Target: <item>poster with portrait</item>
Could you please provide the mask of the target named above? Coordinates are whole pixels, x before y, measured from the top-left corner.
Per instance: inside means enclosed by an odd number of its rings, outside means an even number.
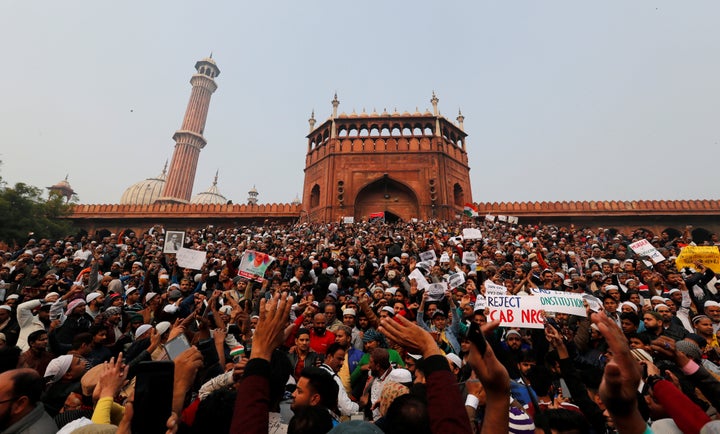
[[[164,244],[163,249],[163,253],[168,254],[175,254],[183,247],[185,234],[183,231],[166,231]]]
[[[274,257],[262,252],[250,250],[246,250],[243,255],[239,269],[238,275],[255,281],[262,282],[263,278],[268,267],[275,259]]]

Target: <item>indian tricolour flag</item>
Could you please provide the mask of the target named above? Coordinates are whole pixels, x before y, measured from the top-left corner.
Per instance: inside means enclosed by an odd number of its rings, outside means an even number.
[[[468,216],[469,217],[478,217],[479,215],[478,210],[473,204],[469,203],[465,203],[464,208],[464,214]]]

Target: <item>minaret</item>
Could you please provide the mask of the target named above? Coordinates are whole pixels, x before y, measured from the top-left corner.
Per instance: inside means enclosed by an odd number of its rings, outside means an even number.
[[[434,113],[436,123],[435,128],[435,136],[439,137],[441,136],[440,125],[439,113],[438,106],[439,99],[437,97],[434,91],[432,93],[432,97],[430,101],[433,107],[433,115]]]
[[[314,108],[313,110],[310,119],[308,119],[310,132],[309,130],[310,134],[314,129],[316,123],[316,119],[314,117]]]
[[[248,193],[248,197],[247,201],[248,205],[257,205],[258,201],[258,192],[254,184],[252,188]]]
[[[186,203],[190,202],[200,151],[206,146],[206,140],[203,135],[209,107],[211,96],[217,88],[214,78],[218,76],[220,71],[211,55],[210,57],[198,61],[195,65],[197,72],[192,77],[190,81],[192,88],[191,94],[181,128],[172,136],[176,143],[167,180],[162,195],[158,201],[174,203]]]

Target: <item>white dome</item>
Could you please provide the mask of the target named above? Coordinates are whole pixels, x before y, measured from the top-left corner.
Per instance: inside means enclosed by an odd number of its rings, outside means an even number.
[[[127,188],[120,199],[120,204],[142,205],[151,204],[160,198],[165,184],[166,176],[166,169],[163,169],[163,171],[158,177],[145,179],[145,180],[138,182]]]
[[[227,199],[223,195],[219,193],[217,186],[217,179],[218,175],[216,174],[214,181],[210,187],[205,191],[197,194],[191,199],[190,203],[195,204],[221,204],[223,205],[227,203]]]

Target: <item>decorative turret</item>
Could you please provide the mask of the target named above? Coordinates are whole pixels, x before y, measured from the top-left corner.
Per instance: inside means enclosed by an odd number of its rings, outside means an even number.
[[[257,205],[258,201],[258,194],[259,194],[255,186],[255,185],[251,188],[248,193],[248,197],[247,201],[248,205]]]
[[[308,120],[309,124],[309,132],[312,132],[314,129],[316,123],[316,119],[314,117],[314,110],[312,110],[311,116]]]
[[[65,178],[54,185],[50,187],[46,187],[49,191],[49,196],[56,195],[61,197],[65,197],[67,203],[75,193],[71,187],[68,181],[68,174]]]
[[[463,126],[464,121],[464,117],[462,114],[461,110],[459,108],[458,112],[458,116],[456,119],[458,123],[459,128],[462,130],[464,130],[464,124]]]

